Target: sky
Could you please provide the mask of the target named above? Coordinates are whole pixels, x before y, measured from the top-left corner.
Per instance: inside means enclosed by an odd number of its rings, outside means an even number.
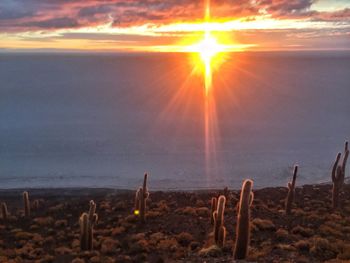
[[[183,51],[185,46],[195,42],[202,38],[204,31],[209,29],[222,41],[231,45],[233,50],[350,50],[350,0],[210,0],[210,19],[205,20],[205,11],[209,0],[42,0],[0,0],[0,50],[10,51],[23,50],[50,50],[65,51],[69,50],[134,52],[139,51]]]

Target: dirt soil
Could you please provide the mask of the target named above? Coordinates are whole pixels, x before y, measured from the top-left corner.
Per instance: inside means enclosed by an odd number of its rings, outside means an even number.
[[[137,216],[133,214],[135,191],[103,189],[36,189],[28,190],[32,206],[30,218],[24,218],[22,195],[23,190],[0,190],[0,202],[6,202],[10,215],[7,220],[0,219],[0,262],[148,262],[234,262],[232,255],[236,230],[237,205],[241,191],[226,191],[225,226],[227,230],[226,244],[221,248],[213,245],[212,235],[213,227],[210,221],[210,198],[224,194],[224,190],[214,190],[187,192],[151,192],[147,204],[146,223],[142,224]],[[341,207],[336,211],[331,210],[331,185],[306,185],[296,189],[295,202],[291,215],[287,216],[284,211],[284,202],[287,195],[287,187],[279,187],[254,190],[255,197],[251,210],[251,240],[247,262],[350,262],[350,185],[344,186],[341,196]],[[80,252],[80,229],[78,221],[81,214],[88,211],[90,199],[97,203],[98,222],[94,229],[94,250],[89,252]]]

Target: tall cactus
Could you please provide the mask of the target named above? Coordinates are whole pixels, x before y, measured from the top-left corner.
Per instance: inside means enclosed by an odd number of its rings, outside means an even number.
[[[237,219],[236,239],[234,251],[234,259],[245,259],[247,255],[250,238],[250,207],[252,204],[254,197],[252,190],[253,184],[253,180],[244,180],[241,193]]]
[[[214,222],[214,213],[217,209],[217,198],[215,197],[214,196],[211,200],[211,223],[213,226]]]
[[[347,162],[349,154],[348,143],[347,141],[345,144],[344,156],[342,164],[339,164],[341,157],[341,153],[338,153],[334,164],[332,170],[332,180],[333,184],[332,195],[332,205],[333,209],[337,209],[339,206],[339,195],[342,188],[344,184],[346,167]]]
[[[226,197],[223,195],[221,195],[218,200],[217,204],[217,208],[215,212],[213,213],[214,225],[214,237],[215,243],[219,246],[223,246],[225,242],[226,230],[224,226],[224,213],[225,209]]]
[[[294,167],[293,177],[292,182],[289,182],[288,185],[288,191],[287,198],[285,204],[285,210],[287,215],[289,215],[291,212],[292,204],[294,200],[295,192],[295,186],[298,169],[298,167],[296,164]]]
[[[143,186],[138,189],[136,193],[135,200],[135,209],[134,213],[137,215],[139,215],[140,219],[141,222],[145,222],[146,203],[147,200],[149,196],[149,193],[147,187],[147,178],[148,176],[146,172],[144,176]]]
[[[2,214],[2,218],[5,222],[8,218],[8,211],[6,203],[2,202],[4,203],[1,203],[1,210]]]
[[[81,250],[92,250],[93,248],[93,228],[95,224],[96,224],[98,219],[98,215],[95,213],[96,209],[96,205],[92,199],[90,202],[90,206],[89,213],[85,213],[85,212],[81,215],[79,219],[80,231],[80,244]]]
[[[24,210],[24,213],[25,217],[28,217],[26,218],[30,217],[30,206],[29,195],[27,191],[26,191],[24,192],[23,193]]]

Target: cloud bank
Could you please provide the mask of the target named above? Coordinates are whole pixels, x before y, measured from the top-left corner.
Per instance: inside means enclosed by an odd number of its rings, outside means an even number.
[[[7,45],[16,43],[20,40],[24,41],[47,38],[54,39],[71,39],[75,37],[79,39],[108,41],[126,41],[130,42],[135,35],[144,35],[141,30],[152,28],[155,32],[162,27],[169,28],[170,33],[182,31],[168,25],[183,23],[198,23],[203,20],[206,1],[199,0],[105,0],[0,0],[0,33],[3,38],[7,38]],[[310,31],[315,39],[331,34],[338,37],[348,37],[350,30],[350,5],[340,9],[333,9],[331,0],[322,0],[329,2],[329,10],[319,10],[312,8],[318,0],[211,0],[211,17],[213,21],[225,22],[238,20],[242,23],[251,23],[262,18],[276,21],[276,25],[292,23],[292,26],[285,26],[289,32],[283,32],[283,26],[276,26],[276,30],[285,36],[310,36]],[[107,25],[110,29],[110,34],[103,34],[89,30],[83,31],[87,28],[96,28]],[[260,28],[249,28],[250,32],[262,31],[266,34],[275,28]],[[149,37],[139,38],[138,42],[149,41]],[[153,38],[151,42],[164,43],[160,39]],[[122,38],[121,35],[130,35],[129,39]],[[323,31],[319,31],[324,25],[328,27]],[[301,31],[300,22],[304,23]],[[241,31],[238,35],[243,35]],[[160,38],[161,34],[156,35]],[[169,33],[167,37],[169,41]]]

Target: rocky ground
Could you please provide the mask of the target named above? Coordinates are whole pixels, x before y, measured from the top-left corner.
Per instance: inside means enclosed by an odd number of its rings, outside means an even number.
[[[237,203],[239,199],[239,191],[230,191],[226,193],[227,199],[225,214],[225,224],[227,231],[226,245],[221,249],[213,245],[211,234],[213,228],[210,222],[210,199],[223,193],[223,191],[171,192],[151,192],[148,201],[147,223],[140,224],[137,216],[133,215],[134,191],[115,191],[104,189],[58,189],[56,190],[29,190],[31,203],[40,206],[32,209],[30,218],[23,218],[22,190],[0,191],[0,202],[6,202],[11,216],[5,221],[0,220],[0,262],[165,262],[233,262],[232,251],[235,235]],[[267,188],[254,191],[255,197],[251,210],[252,216],[251,245],[247,261],[270,262],[350,262],[350,185],[345,186],[341,195],[342,205],[339,211],[331,212],[331,185],[308,185],[296,189],[295,205],[291,216],[286,216],[283,211],[287,188]],[[94,231],[94,250],[90,252],[80,252],[79,241],[80,230],[78,220],[81,213],[88,210],[91,198],[97,203],[97,212],[99,219]]]

